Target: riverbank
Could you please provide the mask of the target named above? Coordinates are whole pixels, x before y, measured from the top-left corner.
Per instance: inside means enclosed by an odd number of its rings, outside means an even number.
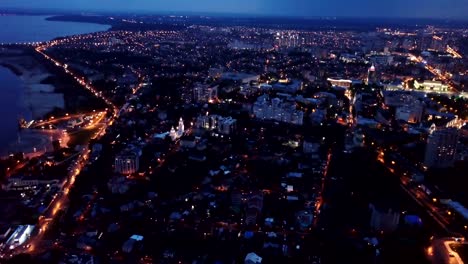
[[[24,89],[23,97],[20,103],[22,106],[30,111],[32,119],[39,119],[57,108],[65,109],[65,104],[64,95],[61,93],[56,93],[53,85],[49,84],[45,81],[49,78],[54,77],[32,56],[24,53],[22,54],[8,55],[0,56],[0,65],[10,70],[11,71],[22,80]]]
[[[21,77],[23,73],[22,71],[13,65],[7,63],[1,62],[0,61],[0,66],[1,66],[8,69],[9,70],[15,74],[16,76]]]
[[[58,141],[61,147],[68,147],[68,143],[70,139],[67,133],[63,130],[23,130],[18,133],[18,138],[16,142],[11,143],[7,149],[0,150],[0,158],[4,159],[7,158],[10,153],[23,153],[26,158],[31,158],[35,157],[40,156],[47,152],[53,151],[53,141]]]
[[[110,26],[106,31],[136,31],[159,30],[181,30],[187,27],[184,25],[173,24],[149,23],[136,23],[130,19],[126,16],[111,16],[113,17],[102,15],[89,16],[83,15],[57,15],[46,18],[46,20],[51,21],[69,22],[88,23]]]

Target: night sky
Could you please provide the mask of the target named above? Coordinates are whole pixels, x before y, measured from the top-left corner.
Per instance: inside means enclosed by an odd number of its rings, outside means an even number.
[[[65,0],[40,0],[36,1],[26,0],[0,0],[0,8],[50,8],[74,10],[117,11],[143,11],[166,12],[170,11],[179,12],[231,13],[242,14],[296,16],[336,16],[359,17],[408,17],[451,18],[465,18],[468,11],[468,0]]]

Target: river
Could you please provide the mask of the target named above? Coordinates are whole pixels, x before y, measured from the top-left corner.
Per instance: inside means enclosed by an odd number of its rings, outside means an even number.
[[[47,41],[59,37],[95,32],[108,30],[111,26],[91,23],[51,21],[45,19],[49,16],[24,16],[8,15],[6,16],[0,16],[0,43],[21,43],[30,42]]]
[[[59,37],[103,31],[108,30],[111,26],[88,23],[51,21],[46,20],[47,16],[24,16],[9,15],[5,16],[0,16],[0,43],[7,44],[46,41]],[[30,118],[29,110],[25,108],[23,103],[25,83],[17,76],[7,68],[0,66],[0,112],[2,116],[2,124],[0,128],[0,153],[5,154],[8,150],[9,146],[18,139],[18,118]]]

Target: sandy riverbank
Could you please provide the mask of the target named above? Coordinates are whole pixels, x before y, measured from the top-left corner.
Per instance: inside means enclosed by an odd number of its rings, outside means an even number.
[[[34,119],[40,119],[55,108],[64,108],[65,104],[64,95],[60,93],[55,93],[55,87],[49,84],[43,84],[42,82],[46,79],[51,76],[43,66],[32,57],[24,54],[6,55],[2,52],[0,55],[0,65],[1,65],[9,69],[19,77],[23,81],[24,89],[24,95],[21,101],[23,107],[31,111],[32,117]]]

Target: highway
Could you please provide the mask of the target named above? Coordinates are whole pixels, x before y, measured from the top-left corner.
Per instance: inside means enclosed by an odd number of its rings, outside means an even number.
[[[410,175],[400,175],[396,169],[399,165],[397,161],[392,161],[391,163],[392,165],[387,164],[381,154],[376,158],[388,171],[400,179],[400,185],[403,191],[410,197],[419,205],[424,208],[427,213],[445,232],[449,236],[461,237],[464,235],[460,235],[465,231],[458,228],[454,230],[453,220],[451,217],[452,213],[447,211],[447,209],[440,205],[439,201],[435,198],[430,197],[427,193],[417,186],[410,186]]]
[[[315,210],[314,226],[317,226],[321,208],[324,203],[324,200],[323,195],[325,190],[329,167],[330,163],[332,159],[332,149],[330,148],[328,152],[326,163],[324,168],[322,180],[321,184],[321,188],[319,197],[317,199],[315,206],[316,212]]]
[[[426,251],[427,256],[432,263],[436,263],[459,264],[463,264],[464,262],[460,255],[456,251],[452,250],[451,246],[457,245],[466,245],[466,242],[462,241],[457,241],[452,238],[443,238],[439,239],[435,239],[431,242],[431,246],[428,247]]]
[[[460,59],[464,57],[458,52],[448,45],[447,44],[447,48],[446,51],[451,54],[454,58],[457,58]]]
[[[27,241],[27,246],[23,247],[15,253],[21,253],[22,249],[29,253],[32,253],[46,249],[41,247],[45,234],[51,223],[57,220],[58,212],[68,206],[68,195],[82,169],[88,164],[90,154],[89,145],[83,147],[78,159],[70,170],[69,174],[62,187],[62,192],[58,193],[49,206],[47,211],[40,218],[37,226],[38,232]],[[104,101],[112,110],[113,114],[109,117],[105,117],[104,112],[92,113],[97,117],[84,129],[92,129],[99,128],[96,133],[92,136],[92,139],[99,139],[105,135],[108,127],[112,125],[119,115],[119,109],[110,99],[105,97],[102,93],[98,91],[90,84],[86,82],[84,77],[79,76],[68,69],[67,65],[62,63],[46,54],[44,50],[61,42],[54,41],[49,44],[38,46],[35,50],[45,58],[64,70],[68,74],[72,76],[83,88],[88,90],[96,96]],[[83,113],[59,118],[55,118],[45,122],[53,122],[64,121],[88,114]],[[141,81],[132,92],[134,96],[144,85]],[[140,80],[142,75],[137,73]]]
[[[71,76],[84,88],[88,90],[92,93],[97,97],[101,99],[108,105],[112,108],[114,114],[113,118],[117,118],[118,108],[111,100],[102,95],[102,93],[95,89],[91,84],[87,83],[86,82],[84,77],[79,76],[68,69],[68,65],[60,62],[54,59],[45,53],[45,50],[55,45],[59,44],[59,42],[55,41],[50,44],[46,44],[38,47],[35,50],[45,58],[53,63],[58,67],[62,67],[64,71]]]
[[[88,146],[84,146],[78,159],[70,170],[69,174],[62,187],[62,191],[56,195],[50,204],[47,211],[39,219],[36,229],[39,230],[30,239],[27,243],[27,246],[18,248],[14,253],[22,253],[21,250],[32,254],[36,251],[41,251],[41,243],[43,242],[45,234],[51,223],[57,220],[58,212],[68,206],[68,195],[82,169],[88,164],[90,151]],[[66,65],[54,59],[45,53],[45,50],[51,46],[51,44],[45,44],[34,49],[46,59],[54,63],[57,67],[61,67],[66,73],[70,75],[84,88],[92,92],[97,97],[102,99],[113,111],[113,115],[105,119],[103,114],[101,114],[99,119],[91,124],[92,127],[102,125],[92,138],[96,139],[105,135],[107,127],[111,125],[118,116],[119,109],[108,99],[90,85],[84,81],[84,77],[77,76],[76,74],[67,69]],[[73,117],[64,117],[59,119],[63,121]]]
[[[84,116],[87,116],[95,114],[95,112],[92,112],[88,113],[79,113],[81,114],[68,115],[68,114],[62,117],[54,118],[56,117],[51,117],[51,118],[47,120],[43,120],[35,121],[28,123],[27,127],[25,128],[35,128],[49,125],[61,122],[67,121],[73,119],[80,118]]]

